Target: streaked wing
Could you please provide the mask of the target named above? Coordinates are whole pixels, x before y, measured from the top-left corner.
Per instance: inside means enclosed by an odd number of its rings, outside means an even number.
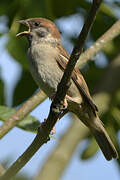
[[[90,95],[89,90],[85,81],[82,75],[78,69],[76,68],[74,68],[72,75],[72,79],[76,85],[79,90],[81,94],[84,98],[86,101],[87,102],[88,102],[92,109],[94,113],[95,115],[97,110],[98,112],[98,108],[97,107],[92,100],[91,96]],[[69,60],[69,56],[70,57],[68,53],[66,51],[62,46],[58,46],[59,52],[60,50],[60,54],[56,59],[56,60],[58,64],[63,71],[65,70],[67,64],[67,60]]]

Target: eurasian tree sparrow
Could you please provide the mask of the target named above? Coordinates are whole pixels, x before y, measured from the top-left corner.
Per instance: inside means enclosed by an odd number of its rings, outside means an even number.
[[[19,21],[19,22],[27,26],[30,30],[19,33],[17,36],[26,36],[29,42],[28,56],[28,60],[31,72],[34,79],[40,88],[46,93],[49,98],[56,92],[58,83],[59,83],[62,77],[64,70],[69,59],[69,55],[63,47],[61,41],[60,33],[54,23],[47,19],[41,18],[33,18]],[[117,152],[109,136],[104,128],[102,123],[97,114],[98,110],[91,97],[86,83],[82,75],[76,67],[72,73],[71,84],[66,96],[66,100],[68,105],[67,107],[69,111],[75,113],[82,122],[88,127],[95,138],[102,151],[104,155],[107,160],[111,160],[113,158],[117,158],[118,156]]]

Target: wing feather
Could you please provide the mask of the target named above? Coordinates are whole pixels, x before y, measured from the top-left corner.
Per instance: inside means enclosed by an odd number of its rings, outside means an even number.
[[[98,109],[96,105],[94,103],[90,95],[89,90],[85,81],[82,75],[78,69],[76,68],[74,68],[72,75],[72,79],[76,85],[79,90],[81,94],[84,98],[86,102],[90,105],[92,109],[94,114],[96,115],[96,111],[98,111]],[[58,64],[62,70],[63,71],[65,70],[67,63],[67,62],[69,59],[69,55],[63,47],[59,46],[58,46],[60,53],[59,57],[56,58],[56,60]]]

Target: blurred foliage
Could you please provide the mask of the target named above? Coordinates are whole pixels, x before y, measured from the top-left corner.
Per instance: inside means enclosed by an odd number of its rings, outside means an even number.
[[[87,143],[87,147],[85,149],[82,153],[81,158],[83,160],[85,160],[89,158],[95,154],[98,150],[99,147],[98,146],[95,140],[95,138],[93,138],[93,135],[90,139],[89,137],[89,142]]]
[[[40,122],[34,117],[29,115],[27,116],[16,126],[27,131],[34,132],[34,133],[36,132],[38,127],[40,124]],[[0,106],[0,120],[4,122],[4,121],[8,120],[15,111],[15,110],[16,109],[3,106]]]
[[[35,80],[34,82],[29,71],[28,70],[24,70],[24,68],[22,74],[21,79],[18,83],[17,88],[16,86],[13,100],[14,105],[16,105],[20,104],[20,103],[25,101],[29,97],[33,94],[34,90],[38,88],[35,82]]]
[[[5,104],[4,91],[4,83],[1,78],[1,66],[0,68],[0,103],[1,105]]]
[[[86,16],[90,6],[90,2],[86,0],[87,1],[73,0],[75,1],[65,0],[58,1],[56,0],[20,0],[22,1],[14,0],[0,0],[0,16],[7,16],[7,26],[9,30],[8,32],[9,40],[6,46],[7,50],[14,59],[19,62],[23,70],[19,81],[16,86],[13,96],[13,106],[20,104],[33,94],[37,87],[34,82],[30,74],[29,75],[28,65],[26,60],[27,58],[26,54],[28,45],[26,40],[24,38],[18,39],[15,36],[17,32],[23,30],[21,26],[15,21],[19,19],[24,19],[32,17],[43,17],[55,20],[58,18],[63,18],[72,15],[76,14],[84,19]],[[94,62],[89,62],[85,68],[83,69],[83,73],[93,95],[95,88],[98,84],[102,77],[103,78],[107,69],[109,65],[114,59],[120,51],[120,36],[111,42],[104,48],[103,52],[107,60],[106,66],[101,67]],[[111,1],[109,2],[103,3],[100,9],[93,27],[89,36],[90,38],[90,42],[95,42],[97,38],[98,38],[114,24],[118,18],[116,11],[116,8],[120,7],[120,3],[117,1]],[[117,134],[120,128],[120,92],[119,87],[120,89],[119,76],[117,80],[118,82],[118,86],[114,93],[111,96],[111,103],[108,111],[104,113],[101,117],[107,127],[110,126],[115,128],[107,128],[112,137],[117,137]],[[82,154],[82,159],[88,158],[94,155],[98,148],[97,147],[93,138],[89,137],[89,141],[88,145]],[[0,79],[0,103],[3,104],[4,102],[3,97],[4,97],[3,93],[4,85]],[[14,110],[8,109],[3,109],[8,113],[6,113],[7,119]],[[71,34],[70,41],[73,43],[75,39]],[[102,63],[103,59],[98,58]],[[108,78],[112,79],[112,75]],[[8,110],[11,110],[9,115]],[[63,31],[62,27],[60,31]],[[115,138],[113,138],[116,142]]]

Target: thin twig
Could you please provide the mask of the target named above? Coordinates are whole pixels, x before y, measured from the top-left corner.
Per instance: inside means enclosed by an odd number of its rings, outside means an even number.
[[[16,111],[10,118],[6,121],[5,122],[1,127],[0,125],[0,138],[1,138],[6,134],[16,125],[29,113],[37,106],[46,98],[46,96],[40,89],[36,94],[29,99],[17,110]]]
[[[49,140],[49,136],[50,132],[54,126],[62,110],[61,105],[64,100],[66,94],[69,87],[68,85],[70,80],[71,75],[77,61],[82,51],[84,44],[85,41],[90,30],[94,20],[97,12],[99,8],[102,1],[103,0],[93,0],[93,3],[90,11],[84,25],[82,30],[78,38],[77,44],[76,45],[72,53],[68,64],[65,71],[62,79],[59,85],[58,84],[58,89],[54,100],[53,101],[51,105],[50,112],[48,116],[47,121],[43,123],[43,124],[38,130],[38,132],[33,142],[23,154],[23,155],[18,158],[18,159],[7,171],[0,179],[1,180],[10,180],[21,168],[25,166],[25,165],[31,158],[40,147]],[[64,86],[64,90],[63,92],[63,88]]]

